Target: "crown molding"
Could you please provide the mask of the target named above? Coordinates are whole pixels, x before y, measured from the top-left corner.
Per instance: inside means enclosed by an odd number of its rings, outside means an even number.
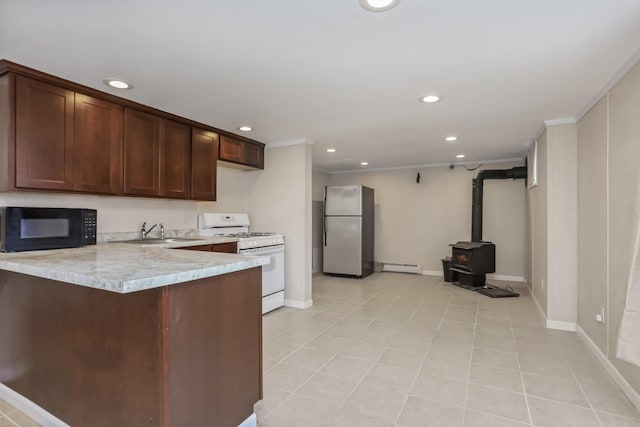
[[[577,122],[575,118],[571,117],[566,117],[568,118],[560,118],[545,120],[543,124],[547,127],[552,126],[570,124],[576,124]]]
[[[640,49],[638,49],[613,75],[610,79],[591,99],[582,109],[580,109],[576,115],[576,120],[580,121],[595,105],[598,102],[626,75],[630,70],[640,62]]]
[[[277,142],[271,143],[266,144],[265,148],[268,149],[272,148],[276,148],[288,146],[300,145],[307,144],[312,145],[313,141],[309,139],[303,138],[299,139],[297,139]]]

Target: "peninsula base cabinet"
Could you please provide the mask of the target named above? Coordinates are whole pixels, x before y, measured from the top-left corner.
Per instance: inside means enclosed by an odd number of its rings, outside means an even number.
[[[0,270],[0,382],[29,399],[73,427],[154,426],[169,427],[200,426],[223,427],[236,426],[253,413],[253,406],[262,396],[262,364],[261,267],[143,291],[121,294]]]

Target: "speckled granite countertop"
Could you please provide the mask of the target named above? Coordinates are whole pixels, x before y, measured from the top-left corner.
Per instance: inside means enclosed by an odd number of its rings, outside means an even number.
[[[210,277],[260,266],[268,264],[270,258],[266,257],[186,250],[171,250],[187,246],[236,241],[236,239],[214,237],[183,242],[165,243],[158,245],[144,245],[120,242],[106,243],[79,248],[0,254],[0,269],[98,289],[121,293],[127,293]]]

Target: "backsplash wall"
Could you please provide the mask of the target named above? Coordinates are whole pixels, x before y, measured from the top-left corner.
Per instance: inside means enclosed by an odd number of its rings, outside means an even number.
[[[141,223],[145,221],[150,224],[162,223],[167,230],[177,230],[189,229],[197,227],[197,212],[226,212],[246,211],[246,173],[238,170],[220,167],[218,171],[218,202],[199,202],[193,201],[130,197],[101,196],[74,194],[31,192],[15,192],[0,193],[0,206],[27,206],[50,207],[91,208],[98,210],[98,233],[132,232],[140,230]]]

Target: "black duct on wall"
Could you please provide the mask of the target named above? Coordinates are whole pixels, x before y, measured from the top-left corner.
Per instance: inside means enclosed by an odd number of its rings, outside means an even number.
[[[471,242],[482,242],[483,206],[483,182],[487,179],[527,179],[527,167],[515,167],[511,169],[497,170],[481,170],[473,177],[472,210],[472,235]]]

